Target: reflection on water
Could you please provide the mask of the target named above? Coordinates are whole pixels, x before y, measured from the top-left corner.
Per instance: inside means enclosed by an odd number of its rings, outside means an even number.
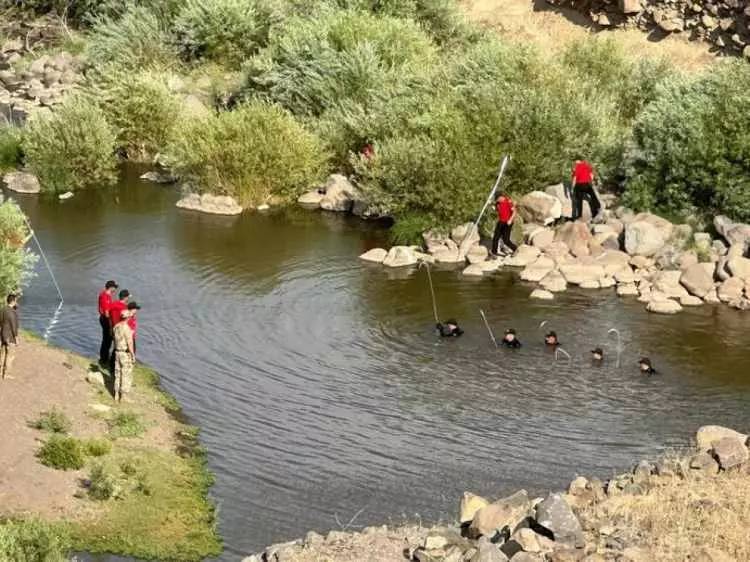
[[[359,524],[378,523],[399,517],[454,518],[457,499],[465,489],[491,496],[523,487],[536,492],[561,486],[578,473],[606,476],[666,447],[682,445],[697,426],[711,422],[746,428],[750,425],[750,381],[747,374],[749,354],[743,341],[750,317],[723,307],[704,307],[673,317],[647,315],[639,303],[618,300],[611,292],[567,292],[548,304],[529,301],[530,288],[508,271],[482,280],[462,280],[455,271],[433,271],[439,314],[458,317],[467,334],[456,340],[439,340],[434,337],[431,303],[424,271],[392,272],[358,263],[356,256],[383,241],[383,231],[340,216],[296,211],[229,218],[204,216],[175,210],[176,191],[127,178],[115,192],[84,193],[64,203],[22,199],[59,279],[67,304],[51,340],[93,356],[98,346],[95,295],[109,277],[131,290],[142,305],[140,347],[143,359],[162,373],[166,387],[179,399],[191,420],[199,425],[217,481],[213,489],[227,550],[222,559],[232,560],[275,541],[293,538],[311,529],[327,530],[361,510]],[[41,331],[57,305],[54,289],[43,269],[23,299],[25,325]],[[483,308],[496,333],[514,326],[525,346],[519,353],[492,347],[478,311]],[[557,361],[541,344],[540,322],[557,331],[572,360]],[[636,361],[640,354],[650,354],[662,376],[650,379],[638,377]],[[606,333],[615,326],[622,333],[622,369],[615,368],[616,339]],[[609,357],[601,368],[589,364],[589,350],[601,345]]]

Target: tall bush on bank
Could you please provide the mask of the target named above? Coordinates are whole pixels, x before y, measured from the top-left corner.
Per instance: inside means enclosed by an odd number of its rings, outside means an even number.
[[[115,156],[116,134],[100,107],[82,96],[73,96],[68,98],[49,115],[36,114],[27,126],[23,141],[23,147],[28,167],[38,176],[43,190],[57,192],[110,185],[116,180],[116,160]]]
[[[69,559],[67,555],[71,546],[69,537],[60,526],[55,526],[38,520],[20,521],[9,520],[0,522],[0,560],[4,560],[16,562],[65,562]]]
[[[661,210],[669,213],[685,215],[700,211],[727,214],[738,220],[750,222],[750,114],[746,111],[750,103],[750,66],[744,60],[724,63],[697,77],[676,77],[659,88],[657,99],[646,107],[634,123],[634,142],[629,150],[625,197],[628,204],[638,208]]]
[[[169,162],[181,176],[193,182],[198,190],[216,194],[233,196],[244,206],[260,205],[273,196],[285,198],[295,195],[321,178],[326,166],[326,155],[318,138],[307,130],[290,114],[278,106],[254,101],[235,110],[182,121],[176,130],[167,152]]]
[[[20,208],[12,201],[5,201],[0,206],[0,294],[5,295],[23,288],[33,276],[33,269],[37,259],[35,255],[25,248],[26,241],[30,234],[26,221]]]
[[[21,144],[22,136],[21,129],[8,124],[0,124],[0,172],[9,169],[15,168],[21,162],[22,154]]]

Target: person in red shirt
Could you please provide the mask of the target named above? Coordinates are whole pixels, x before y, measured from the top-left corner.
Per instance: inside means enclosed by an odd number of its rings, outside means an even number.
[[[601,206],[597,196],[593,189],[594,173],[593,166],[585,160],[579,158],[575,161],[571,177],[572,178],[573,200],[573,214],[572,219],[577,220],[582,217],[583,211],[583,202],[585,198],[589,203],[593,220],[599,213]]]
[[[110,310],[112,303],[112,298],[118,287],[117,283],[113,280],[107,281],[103,290],[99,293],[98,300],[99,321],[102,332],[102,336],[100,348],[100,364],[105,365],[108,363],[112,344],[112,328],[110,324]]]
[[[122,314],[127,308],[130,297],[129,291],[124,289],[119,292],[118,299],[120,299],[111,303],[109,315],[111,328],[113,329],[116,324],[120,322]]]
[[[135,355],[136,346],[137,324],[137,312],[141,307],[134,301],[130,301],[127,306],[127,309],[131,314],[127,321],[129,326],[133,333],[133,349]]]
[[[498,217],[498,221],[494,233],[492,245],[492,253],[497,256],[499,249],[499,243],[501,239],[506,247],[512,252],[516,251],[517,247],[511,240],[512,225],[516,215],[515,207],[511,198],[504,193],[500,193],[497,197],[496,202],[496,209]]]

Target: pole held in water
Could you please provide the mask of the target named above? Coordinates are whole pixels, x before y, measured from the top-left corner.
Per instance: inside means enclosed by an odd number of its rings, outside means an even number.
[[[487,329],[491,339],[493,343],[496,348],[498,347],[498,344],[490,325],[483,310],[481,308],[479,311],[482,318]]]
[[[433,311],[436,324],[440,322],[436,303],[436,299],[430,270],[430,266],[427,262],[421,261],[419,268],[424,267],[426,270],[428,281],[432,302]]]

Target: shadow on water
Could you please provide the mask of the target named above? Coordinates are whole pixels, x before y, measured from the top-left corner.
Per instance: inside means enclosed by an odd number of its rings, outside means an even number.
[[[179,400],[191,422],[201,426],[211,468],[218,478],[211,493],[218,504],[226,551],[221,560],[233,560],[271,543],[300,536],[310,529],[326,531],[363,509],[356,522],[363,525],[418,515],[428,520],[453,519],[457,499],[465,489],[492,496],[524,487],[535,493],[565,485],[577,473],[606,476],[666,447],[682,445],[697,426],[711,422],[746,428],[750,423],[749,353],[744,342],[750,317],[724,307],[702,307],[671,318],[649,315],[636,302],[619,300],[610,292],[566,292],[547,304],[528,300],[531,288],[509,270],[478,281],[462,279],[456,270],[432,270],[440,317],[456,316],[467,333],[461,339],[441,340],[434,336],[432,307],[424,271],[391,271],[358,263],[357,255],[386,241],[383,230],[341,216],[295,210],[222,219],[175,210],[176,189],[144,184],[129,174],[116,190],[78,194],[68,202],[20,199],[51,259],[67,302],[51,340],[92,356],[99,342],[94,300],[102,282],[114,277],[142,303],[139,343],[143,359],[161,373],[164,386]],[[57,302],[47,274],[42,269],[23,300],[23,321],[30,329],[43,330]],[[482,307],[496,333],[514,327],[525,347],[517,352],[492,347],[478,311]],[[541,321],[557,331],[572,360],[557,360],[542,345]],[[662,375],[651,379],[640,378],[635,363],[642,353],[651,356]],[[622,334],[622,368],[615,368],[616,340],[606,335],[611,327]],[[589,350],[600,345],[608,357],[601,368],[590,365]]]

